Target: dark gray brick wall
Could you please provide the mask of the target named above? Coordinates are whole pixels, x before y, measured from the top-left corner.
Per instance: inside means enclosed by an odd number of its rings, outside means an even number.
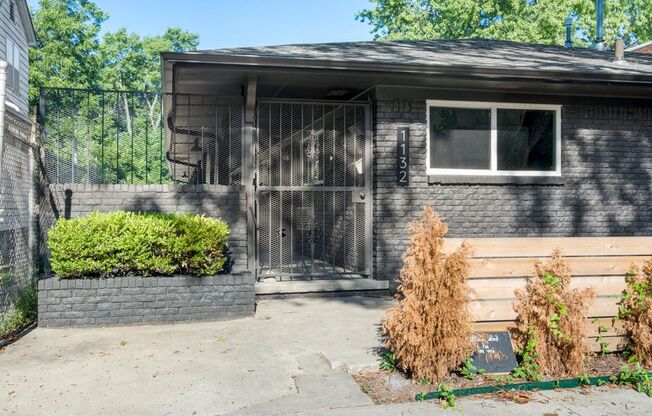
[[[254,276],[247,272],[224,275],[201,277],[126,277],[100,279],[65,279],[51,278],[38,281],[38,326],[55,327],[115,325],[226,319],[253,316],[255,304]]]
[[[384,99],[378,98],[375,121],[376,133],[374,151],[375,190],[374,227],[375,231],[374,252],[376,277],[383,279],[396,279],[402,263],[401,256],[406,247],[408,235],[406,224],[419,216],[426,205],[432,204],[449,224],[449,237],[602,236],[652,235],[652,112],[652,106],[627,107],[624,102],[615,102],[613,106],[583,105],[564,105],[562,111],[562,184],[497,185],[477,184],[429,184],[426,174],[426,100]],[[396,187],[395,174],[396,128],[400,126],[409,126],[411,136],[411,171],[409,187]]]
[[[118,210],[175,213],[196,213],[224,220],[231,228],[229,243],[230,256],[234,272],[246,270],[247,264],[246,196],[243,186],[200,185],[132,185],[118,184],[114,185],[76,184],[52,184],[50,188],[53,200],[60,217],[69,218],[87,214],[94,211],[113,211]],[[48,238],[44,231],[43,238]]]

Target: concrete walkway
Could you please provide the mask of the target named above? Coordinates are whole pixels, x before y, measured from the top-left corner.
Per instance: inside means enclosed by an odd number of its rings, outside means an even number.
[[[227,415],[233,416],[246,415],[422,415],[455,414],[432,403],[412,403],[399,405],[375,406],[346,372],[378,367],[375,350],[379,345],[377,329],[385,309],[393,304],[391,299],[374,297],[319,298],[260,301],[255,318],[232,321],[112,328],[36,329],[17,342],[0,351],[0,415]],[[507,415],[591,415],[652,414],[652,399],[627,389],[606,389],[588,396],[580,392],[540,393],[536,400],[524,405],[487,400],[462,399],[459,404],[466,414]]]
[[[390,299],[375,297],[347,297],[319,299],[290,299],[259,302],[255,318],[221,322],[210,322],[169,325],[70,329],[36,329],[17,342],[0,351],[0,414],[97,415],[192,415],[209,415],[222,414],[297,394],[296,377],[321,371],[321,365],[307,370],[301,366],[300,357],[318,354],[333,368],[343,367],[357,370],[378,366],[373,348],[378,345],[377,328],[385,309],[393,303]]]

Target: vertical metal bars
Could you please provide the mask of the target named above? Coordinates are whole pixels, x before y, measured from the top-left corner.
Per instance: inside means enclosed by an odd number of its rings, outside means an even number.
[[[161,94],[133,91],[92,90],[53,88],[44,88],[42,96],[45,158],[45,165],[51,183],[115,183],[138,184],[180,182],[184,183],[234,185],[241,183],[243,144],[242,140],[243,120],[242,100],[204,95]]]
[[[292,280],[363,277],[371,272],[370,257],[371,242],[368,228],[371,199],[370,181],[365,178],[368,174],[365,164],[370,160],[367,129],[368,117],[365,105],[274,101],[259,101],[257,114],[258,140],[257,172],[258,224],[258,279]]]

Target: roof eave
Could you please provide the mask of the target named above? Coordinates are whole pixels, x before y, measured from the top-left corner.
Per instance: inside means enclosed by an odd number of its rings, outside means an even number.
[[[652,40],[635,46],[631,46],[625,49],[626,52],[634,52],[638,50],[652,45]]]
[[[21,0],[16,3],[22,26],[23,26],[26,36],[28,45],[33,47],[36,43],[36,35],[31,16],[26,0]]]
[[[270,57],[235,55],[219,55],[191,52],[161,52],[161,62],[172,61],[187,63],[208,63],[234,66],[299,69],[328,70],[355,71],[374,73],[381,73],[443,75],[455,74],[489,78],[507,76],[540,81],[543,73],[548,80],[564,82],[570,81],[615,83],[622,84],[638,83],[649,84],[652,88],[652,75],[628,75],[608,73],[580,72],[543,70],[495,68],[468,66],[397,64],[323,60],[287,57]]]

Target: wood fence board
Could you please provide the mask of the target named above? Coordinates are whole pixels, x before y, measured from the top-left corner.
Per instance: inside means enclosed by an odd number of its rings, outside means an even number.
[[[469,280],[469,287],[474,291],[473,296],[477,299],[497,299],[514,298],[514,290],[525,288],[527,278],[523,277],[514,277],[512,278],[474,278]],[[571,280],[571,288],[594,288],[598,296],[602,296],[619,295],[625,288],[624,276],[574,276]]]
[[[469,309],[474,321],[482,322],[489,321],[511,321],[515,319],[516,315],[513,309],[513,300],[477,300],[471,302]],[[593,318],[600,317],[610,318],[617,314],[618,308],[617,303],[621,300],[617,297],[597,297],[589,308],[589,317]]]
[[[640,264],[647,258],[640,256],[620,256],[616,257],[579,257],[567,258],[566,260],[573,275],[592,276],[624,276],[630,269],[633,264]],[[471,259],[471,278],[487,277],[528,277],[532,275],[534,271],[534,263],[538,260],[545,260],[545,258],[538,259],[534,258],[484,258],[484,259]]]
[[[452,251],[465,240],[469,242],[474,249],[474,257],[503,257],[507,254],[516,257],[548,257],[554,248],[561,248],[566,256],[632,256],[652,256],[652,237],[526,237],[524,238],[445,238],[444,248],[447,252]]]
[[[594,338],[600,336],[605,337],[617,337],[622,335],[622,323],[619,321],[613,322],[612,318],[588,318],[586,321],[587,333],[587,337],[592,337]],[[498,331],[508,331],[513,328],[515,325],[514,321],[496,321],[492,322],[475,322],[473,325],[473,331],[485,332]],[[606,332],[600,332],[600,329],[606,329]]]

